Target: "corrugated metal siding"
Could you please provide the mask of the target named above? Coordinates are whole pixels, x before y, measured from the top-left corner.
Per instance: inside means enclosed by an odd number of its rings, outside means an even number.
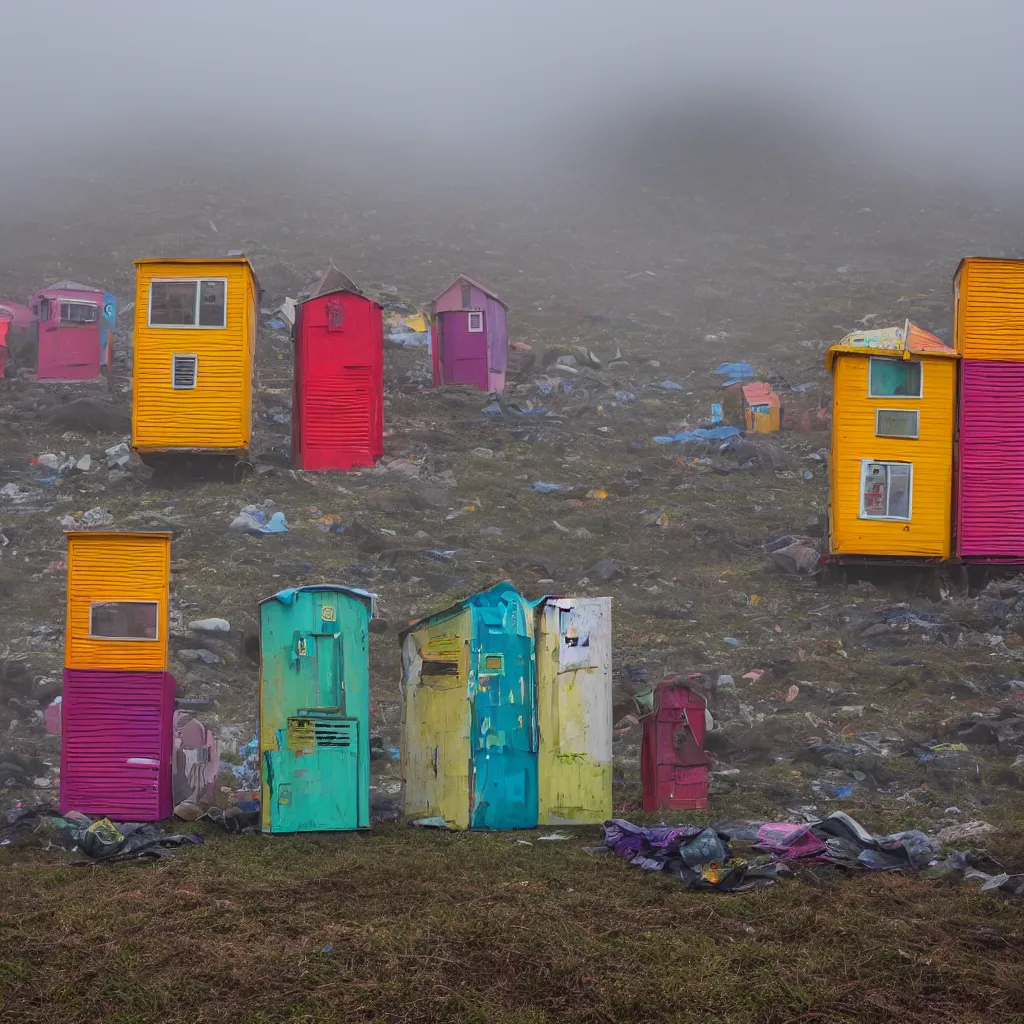
[[[251,273],[244,264],[147,264],[137,269],[134,345],[132,443],[136,449],[194,449],[235,450],[248,448],[251,434],[252,384],[255,342],[255,294]],[[226,278],[226,329],[148,327],[149,288],[153,279]],[[174,352],[198,355],[197,387],[192,390],[174,390],[171,385],[171,360]]]
[[[905,557],[946,557],[950,555],[953,446],[957,360],[945,357],[923,358],[922,398],[868,398],[868,357],[840,352],[834,366],[832,442],[830,462],[830,553]],[[913,462],[912,518],[910,522],[860,519],[861,460],[865,459]],[[920,410],[918,440],[875,437],[875,413],[878,408]]]
[[[960,414],[960,460],[958,490],[958,553],[963,557],[1003,557],[1011,559],[1024,559],[1024,448],[1020,439],[1024,433],[1024,362],[1004,362],[963,360],[962,364]]]
[[[1024,359],[1024,260],[997,260],[969,258],[963,264],[954,286],[955,304],[954,347],[965,359],[1007,361]],[[960,296],[956,300],[956,288]]]
[[[598,824],[612,816],[612,743],[613,739],[611,621],[611,598],[552,598],[538,607],[536,630],[538,729],[538,817],[541,824]],[[566,643],[575,637],[576,645]]]
[[[65,665],[73,669],[102,669],[126,671],[164,670],[168,663],[168,614],[170,559],[170,537],[138,534],[97,534],[79,533],[68,535],[68,560]],[[158,637],[157,641],[94,639],[89,637],[91,603],[98,601],[134,601],[158,602]]]
[[[65,670],[62,706],[62,734],[60,812],[75,811],[94,816],[108,816],[116,820],[159,821],[172,814],[171,757],[175,681],[168,672],[143,673],[77,670]]]

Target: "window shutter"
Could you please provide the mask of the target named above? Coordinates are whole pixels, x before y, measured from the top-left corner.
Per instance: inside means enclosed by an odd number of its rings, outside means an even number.
[[[173,358],[172,377],[172,385],[174,389],[192,389],[196,388],[197,370],[197,355],[174,354]]]

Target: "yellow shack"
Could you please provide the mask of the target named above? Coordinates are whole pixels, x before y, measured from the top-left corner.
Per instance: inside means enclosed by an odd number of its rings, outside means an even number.
[[[904,326],[852,333],[830,348],[824,364],[833,376],[832,439],[829,466],[829,554],[834,557],[855,556],[944,559],[950,556],[954,436],[958,354],[936,337],[907,321]]]
[[[87,532],[68,532],[65,668],[72,669],[127,671],[165,671],[168,663],[168,633],[171,533]]]
[[[954,278],[954,348],[964,360],[1017,361],[1024,359],[1024,260],[980,257],[966,257],[959,265]]]
[[[132,446],[149,465],[166,464],[185,454],[236,458],[248,452],[251,432],[254,359],[260,288],[250,263],[242,254],[222,258],[200,259],[144,259],[136,261],[137,275],[134,339]]]

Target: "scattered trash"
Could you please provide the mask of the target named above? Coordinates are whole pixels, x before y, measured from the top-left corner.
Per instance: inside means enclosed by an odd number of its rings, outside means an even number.
[[[563,834],[558,832],[555,832],[548,835],[536,837],[538,841],[567,841],[572,839],[572,836]]]
[[[242,532],[266,534],[277,534],[290,531],[283,512],[275,512],[268,517],[267,512],[254,505],[248,505],[231,522],[230,529]]]
[[[697,428],[693,430],[685,430],[671,436],[663,435],[656,436],[652,439],[658,444],[687,443],[698,441],[723,440],[741,435],[741,431],[737,427],[727,426],[719,426],[708,429],[704,428]]]
[[[998,831],[996,827],[984,821],[976,820],[945,827],[938,834],[939,840],[944,844],[949,845],[963,843],[977,842]]]
[[[541,494],[547,494],[563,490],[564,486],[560,484],[544,482],[539,481],[532,481],[530,485],[530,489]]]
[[[129,464],[131,457],[131,452],[129,446],[125,443],[121,443],[105,450],[108,468],[123,468]]]
[[[444,817],[436,816],[417,819],[411,822],[412,825],[418,827],[442,830],[448,830],[448,825],[447,821]]]
[[[754,373],[752,365],[746,362],[735,362],[731,363],[721,363],[713,372],[715,375],[738,379],[746,377],[752,377]]]
[[[741,646],[741,641],[736,638],[727,636],[723,638],[724,643],[729,646],[736,647]]]
[[[663,390],[679,391],[683,391],[683,386],[677,382],[670,380],[666,380],[655,386],[657,386]]]
[[[61,517],[60,524],[65,531],[73,531],[89,529],[95,527],[104,527],[113,525],[114,517],[110,514],[103,511],[99,506],[85,512]]]

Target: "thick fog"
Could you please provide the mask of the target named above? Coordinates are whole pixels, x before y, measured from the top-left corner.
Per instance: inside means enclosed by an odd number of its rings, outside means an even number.
[[[11,0],[0,5],[0,103],[4,184],[12,188],[25,167],[59,153],[65,168],[93,147],[130,150],[250,147],[280,154],[295,139],[309,160],[361,146],[399,147],[453,161],[461,155],[548,160],[585,140],[614,142],[622,128],[656,110],[697,108],[725,93],[732,102],[750,100],[827,128],[855,146],[929,171],[1015,184],[1024,154],[1020,104],[1024,73],[1019,53],[1024,31],[1024,6],[1017,0],[858,0],[856,4],[811,0],[721,0],[713,4],[675,0],[518,0],[514,3],[398,0],[373,4],[326,0],[183,0],[146,4],[131,0]]]

